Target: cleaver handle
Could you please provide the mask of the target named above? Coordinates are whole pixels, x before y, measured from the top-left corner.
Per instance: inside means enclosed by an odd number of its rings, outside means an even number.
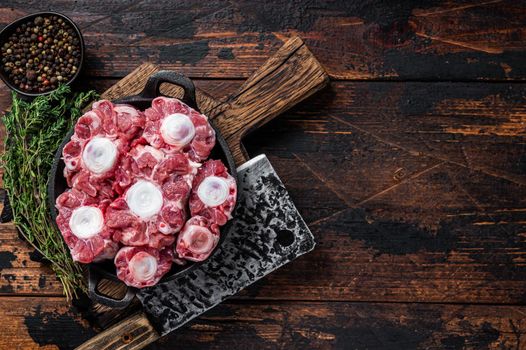
[[[74,350],[138,350],[157,340],[160,336],[150,323],[145,313],[139,312],[121,321],[117,324],[102,332],[79,346]]]
[[[220,112],[210,115],[215,125],[221,132],[229,146],[235,161],[238,166],[250,159],[241,143],[242,138],[246,135],[324,87],[329,83],[329,77],[325,70],[299,37],[292,37],[271,57],[240,87],[238,91],[229,97]]]

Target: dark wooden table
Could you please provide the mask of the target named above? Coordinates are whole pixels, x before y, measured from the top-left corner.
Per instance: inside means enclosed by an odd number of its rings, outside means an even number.
[[[102,91],[145,61],[194,77],[199,87],[217,97],[228,95],[290,36],[300,35],[332,76],[331,86],[248,137],[245,144],[250,154],[267,153],[318,241],[316,250],[278,271],[180,331],[159,341],[152,349],[298,349],[321,348],[350,349],[526,349],[526,5],[524,1],[371,1],[367,0],[327,1],[106,1],[1,1],[0,26],[28,13],[50,9],[64,12],[78,22],[88,46],[84,83]],[[12,224],[0,225],[0,349],[73,348],[116,319],[111,317],[87,320],[62,297],[60,285],[47,266],[37,261],[33,249],[18,239]],[[9,92],[3,85],[0,90],[1,109],[9,108]]]

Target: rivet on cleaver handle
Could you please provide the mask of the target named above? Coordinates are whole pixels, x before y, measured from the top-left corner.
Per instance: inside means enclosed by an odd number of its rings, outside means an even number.
[[[286,42],[275,54],[246,81],[235,94],[229,97],[226,102],[227,106],[219,109],[208,114],[227,142],[233,155],[236,165],[240,165],[249,159],[241,143],[242,138],[248,133],[259,127],[321,89],[328,84],[329,78],[324,69],[299,37],[294,37]]]

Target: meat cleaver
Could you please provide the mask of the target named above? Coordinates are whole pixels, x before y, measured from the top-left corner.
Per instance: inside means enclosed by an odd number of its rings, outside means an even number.
[[[281,181],[265,155],[249,158],[241,143],[244,136],[327,85],[329,79],[324,69],[300,39],[296,37],[291,39],[243,84],[237,92],[222,103],[212,103],[209,97],[198,94],[198,102],[202,111],[208,115],[227,141],[237,165],[239,198],[233,221],[225,240],[213,256],[190,272],[172,280],[138,291],[137,296],[143,306],[142,311],[123,320],[78,347],[77,350],[96,349],[140,349],[161,337],[177,329],[273,271],[315,247],[313,236],[298,212]],[[107,98],[119,97],[107,93]]]

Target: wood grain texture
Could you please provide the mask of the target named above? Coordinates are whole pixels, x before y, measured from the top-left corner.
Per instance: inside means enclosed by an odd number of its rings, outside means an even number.
[[[244,80],[290,37],[299,34],[335,81],[325,90],[245,138],[248,154],[266,153],[319,242],[315,251],[273,274],[177,333],[162,339],[149,348],[236,349],[310,348],[319,349],[526,349],[524,324],[526,280],[526,199],[525,105],[526,97],[524,55],[526,8],[523,2],[508,0],[470,1],[294,1],[157,1],[7,1],[0,3],[0,26],[20,16],[38,10],[56,9],[72,16],[84,32],[87,46],[87,69],[77,87],[105,90],[145,61],[190,75],[202,93],[197,94],[203,106],[208,93],[223,108],[228,97],[241,90]],[[65,303],[57,280],[26,244],[20,241],[11,225],[0,225],[0,349],[73,348],[96,334],[76,309]],[[123,314],[95,305],[83,316],[104,329],[136,310],[137,304]],[[6,111],[11,99],[3,84],[0,88],[0,108]],[[112,294],[117,288],[106,283],[101,288]],[[161,91],[175,93],[168,85]]]
[[[19,350],[40,349],[71,349],[96,334],[87,321],[82,319],[77,309],[68,304],[64,297],[36,297],[32,298],[16,297],[2,297],[0,301],[0,315],[1,325],[0,349],[15,349]]]
[[[189,349],[284,349],[377,349],[381,350],[404,349],[522,349],[526,345],[524,335],[526,331],[524,317],[526,310],[524,306],[504,306],[486,305],[480,306],[429,304],[338,303],[324,302],[276,302],[242,303],[226,302],[183,328],[160,340],[148,349],[167,350],[182,347]],[[80,316],[77,310],[66,303],[64,299],[39,297],[27,299],[16,297],[0,298],[0,318],[3,323],[0,349],[71,349],[94,336],[94,332]],[[129,329],[133,333],[137,329]]]
[[[278,290],[294,297],[329,299],[350,296],[355,300],[399,300],[450,302],[488,302],[498,300],[516,303],[524,303],[526,250],[525,227],[524,139],[520,132],[524,116],[524,86],[516,85],[392,83],[376,83],[369,85],[339,82],[332,85],[332,91],[325,91],[252,135],[245,144],[250,154],[266,153],[316,237],[318,244],[314,252],[271,275],[257,288],[252,289],[248,296],[269,295]],[[512,124],[515,131],[501,135],[490,132],[463,135],[449,130],[460,127],[469,129],[481,126],[486,130]],[[318,282],[326,287],[318,290]]]
[[[76,348],[76,350],[89,350],[94,349],[101,350],[106,349],[119,350],[123,349],[130,350],[137,350],[142,349],[147,345],[159,339],[159,336],[150,323],[144,313],[140,312],[133,315],[123,320],[113,327],[98,334]]]
[[[104,0],[71,2],[67,1],[5,0],[0,7],[0,23],[5,24],[24,14],[53,8],[59,9],[78,23],[84,35],[87,48],[87,68],[91,74],[103,77],[122,77],[136,67],[139,62],[152,62],[194,77],[222,78],[227,77],[246,78],[290,37],[296,35],[301,36],[333,77],[338,79],[465,80],[524,80],[526,76],[524,65],[526,9],[524,2],[515,0],[463,1],[424,1],[408,0],[395,4],[379,0],[353,1],[325,1],[319,0],[269,1],[247,0],[232,2],[225,0],[214,0],[204,3],[187,0],[174,2],[169,0],[121,1]]]
[[[196,95],[199,108],[212,119],[229,146],[236,163],[240,165],[249,159],[240,142],[247,134],[326,86],[328,82],[328,77],[325,71],[300,38],[296,37],[291,39],[266,62],[231,96],[223,103],[217,101],[202,91],[198,90]],[[142,90],[143,84],[149,76],[159,69],[152,65],[141,65],[100,97],[114,99],[124,96],[136,94]],[[182,96],[182,89],[175,86],[165,88],[162,92],[167,95],[177,97]]]
[[[520,349],[526,345],[522,336],[524,334],[523,309],[519,307],[497,307],[493,308],[437,305],[376,304],[330,303],[297,303],[278,302],[249,305],[222,305],[207,314],[188,328],[170,335],[157,344],[161,349],[168,348],[174,344],[185,344],[196,349],[223,349],[228,347],[262,349],[424,349],[457,349],[461,348],[484,349]]]
[[[238,91],[227,99],[226,106],[219,111],[211,111],[211,117],[225,139],[229,146],[235,161],[238,166],[250,159],[241,142],[246,135],[315,93],[325,87],[329,83],[329,78],[323,68],[305,45],[301,39],[294,37],[288,41],[245,82]]]
[[[524,138],[521,133],[526,87],[521,84],[448,83],[392,83],[334,82],[330,87],[246,138],[246,144],[250,154],[266,153],[290,192],[297,206],[315,234],[318,244],[314,252],[292,263],[243,293],[238,297],[264,299],[422,302],[523,303],[526,284],[524,264],[526,260],[524,188]],[[29,249],[11,256],[9,244],[3,252],[14,260],[1,284],[8,295],[18,290],[29,294],[42,293],[58,295],[60,287],[48,269],[23,267],[21,262],[28,259]],[[223,91],[236,91],[241,82],[200,81],[202,91],[224,95]],[[5,242],[17,242],[16,232],[5,230]],[[457,128],[487,130],[488,132],[459,134]],[[47,278],[45,288],[37,287],[42,274]],[[488,131],[501,129],[511,131],[499,134]]]

